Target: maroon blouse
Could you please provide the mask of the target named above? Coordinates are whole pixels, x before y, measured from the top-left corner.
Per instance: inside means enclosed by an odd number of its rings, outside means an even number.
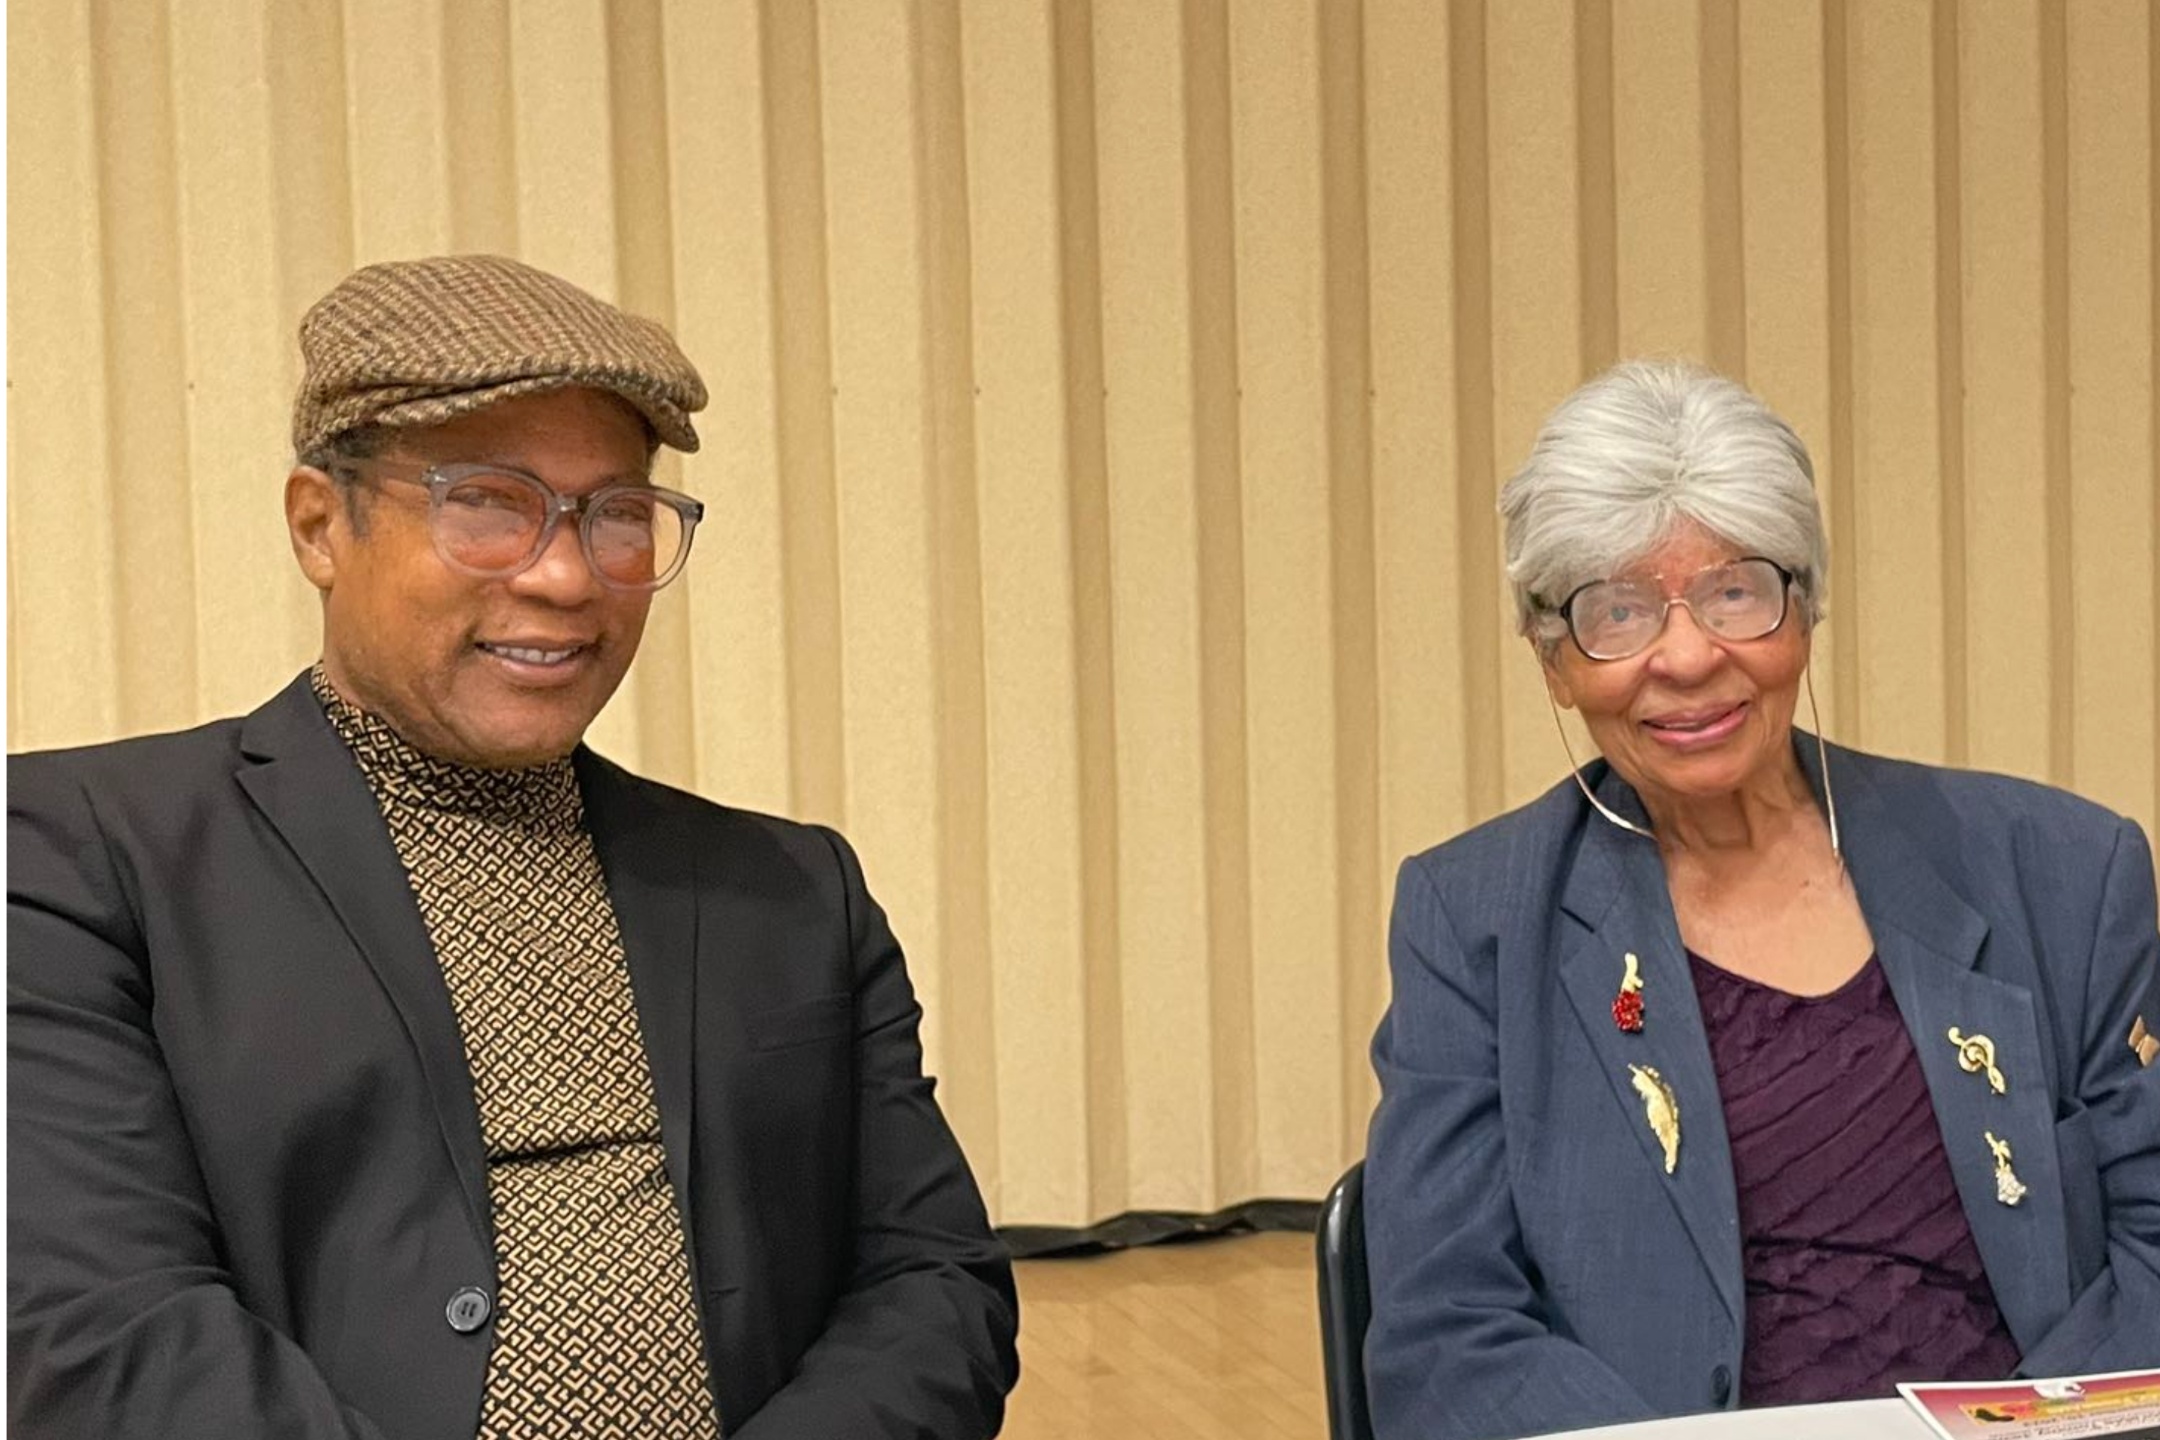
[[[1740,1396],[1749,1407],[1893,1395],[1899,1381],[1998,1379],[2012,1374],[2020,1355],[2001,1318],[1960,1202],[1918,1059],[1878,960],[1873,958],[1839,990],[1820,997],[1797,996],[1736,975],[1690,954],[1691,969],[1714,1063],[1730,1140],[1743,1247],[1747,1315]]]

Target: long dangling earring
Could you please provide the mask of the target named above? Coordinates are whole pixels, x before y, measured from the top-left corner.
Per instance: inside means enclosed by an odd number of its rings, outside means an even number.
[[[1548,703],[1564,750],[1570,763],[1571,773],[1583,795],[1595,810],[1614,825],[1654,841],[1655,837],[1651,831],[1624,818],[1605,805],[1591,790],[1581,776],[1580,768],[1576,761],[1556,704],[1548,689]]]
[[[1806,670],[1806,687],[1811,709],[1811,717],[1815,737],[1817,741],[1827,822],[1833,853],[1842,871],[1844,867],[1837,814],[1819,708],[1812,683],[1812,663]]]

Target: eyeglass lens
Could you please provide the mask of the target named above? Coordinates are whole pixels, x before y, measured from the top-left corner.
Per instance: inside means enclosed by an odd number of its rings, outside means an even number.
[[[1741,641],[1759,638],[1777,629],[1785,614],[1785,574],[1769,559],[1749,558],[1704,571],[1692,579],[1680,597],[1701,627],[1722,639]],[[1598,581],[1575,592],[1566,606],[1567,619],[1578,645],[1592,659],[1624,659],[1648,647],[1664,629],[1669,604],[1660,585],[1654,580]]]
[[[448,556],[457,563],[479,572],[512,572],[533,559],[550,510],[550,496],[522,476],[484,472],[463,477],[443,489],[434,517],[437,537]],[[626,487],[586,507],[580,519],[587,556],[602,578],[626,587],[647,587],[670,576],[687,544],[687,527],[681,510],[656,494]]]

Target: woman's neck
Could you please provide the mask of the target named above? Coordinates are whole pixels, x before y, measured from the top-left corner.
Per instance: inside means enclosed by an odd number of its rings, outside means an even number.
[[[1683,854],[1704,863],[1762,853],[1799,834],[1819,829],[1816,803],[1803,772],[1788,749],[1782,766],[1752,779],[1734,792],[1713,796],[1682,796],[1646,790],[1639,791],[1660,848],[1670,858]]]

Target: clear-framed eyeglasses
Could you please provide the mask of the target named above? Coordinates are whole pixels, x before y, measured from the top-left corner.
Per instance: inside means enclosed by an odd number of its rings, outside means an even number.
[[[652,592],[680,573],[705,508],[700,501],[678,492],[643,484],[610,484],[578,497],[562,495],[537,476],[512,468],[480,462],[431,466],[416,476],[377,471],[376,478],[420,486],[428,491],[428,526],[437,555],[452,569],[475,578],[503,579],[527,570],[548,547],[563,516],[574,516],[582,552],[595,577],[612,590]],[[382,462],[365,462],[372,472]]]
[[[1783,625],[1793,573],[1763,557],[1749,557],[1709,567],[1691,577],[1679,595],[1668,598],[1657,578],[1611,579],[1591,582],[1574,590],[1558,608],[1578,649],[1590,660],[1611,661],[1629,658],[1648,648],[1662,633],[1673,605],[1685,605],[1700,628],[1720,640],[1737,642],[1764,638]]]

